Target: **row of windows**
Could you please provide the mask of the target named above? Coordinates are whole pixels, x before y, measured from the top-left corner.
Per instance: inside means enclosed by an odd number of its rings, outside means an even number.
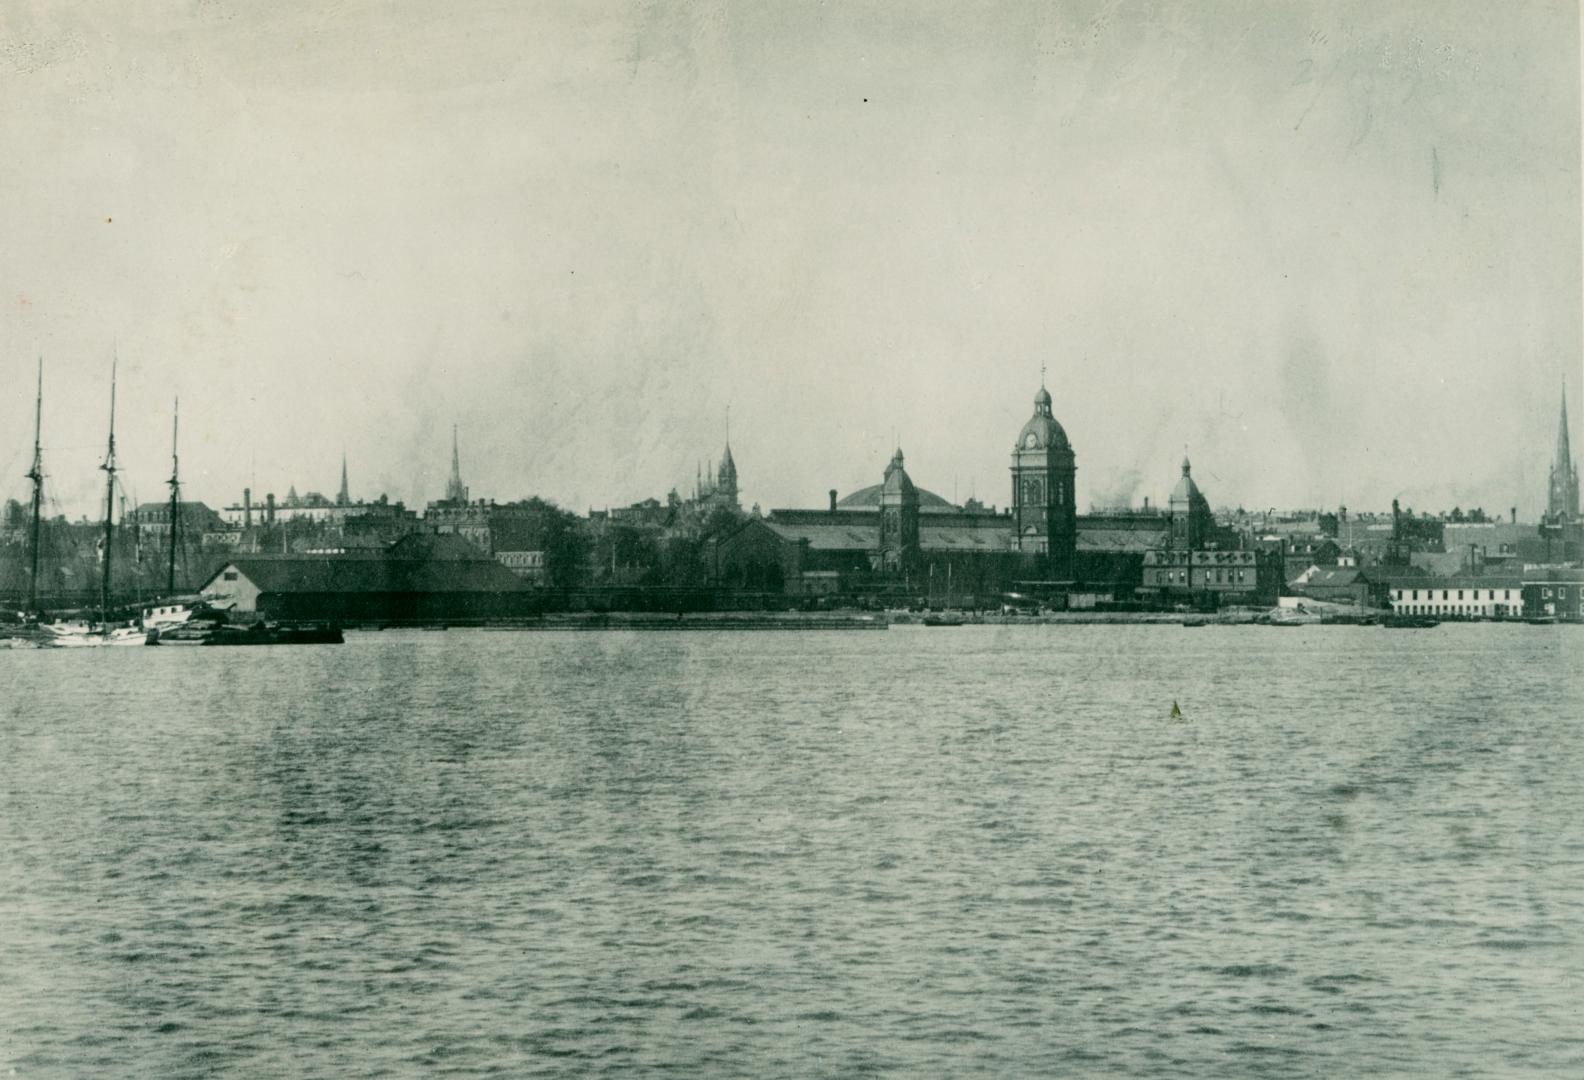
[[[1448,600],[1450,592],[1455,591],[1457,600],[1465,600],[1465,589],[1451,590],[1444,589],[1440,591],[1442,600]],[[1396,600],[1404,600],[1404,592],[1411,592],[1411,601],[1420,599],[1420,590],[1404,590],[1400,589],[1396,591]],[[1424,590],[1426,601],[1435,599],[1434,593],[1438,590],[1429,589]],[[1510,589],[1504,589],[1502,599],[1511,601],[1512,597]],[[1496,600],[1496,590],[1486,590],[1488,600]],[[1469,599],[1478,600],[1481,589],[1468,590],[1473,594]]]
[[[1246,583],[1246,570],[1216,569],[1211,577],[1211,570],[1204,570],[1200,580],[1203,585]],[[1157,572],[1159,584],[1189,584],[1189,570],[1166,570]]]
[[[1404,605],[1394,608],[1399,612],[1416,615],[1458,615],[1501,616],[1517,613],[1506,604],[1486,605],[1419,604],[1421,605]]]

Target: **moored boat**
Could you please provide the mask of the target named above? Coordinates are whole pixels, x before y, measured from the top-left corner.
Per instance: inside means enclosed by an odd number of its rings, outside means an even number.
[[[1428,616],[1393,615],[1385,617],[1380,621],[1380,625],[1387,628],[1429,628],[1439,625],[1439,620]]]

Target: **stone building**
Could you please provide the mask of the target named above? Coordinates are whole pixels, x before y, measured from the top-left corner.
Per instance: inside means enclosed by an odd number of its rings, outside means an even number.
[[[1065,432],[1052,413],[1052,397],[1043,384],[1034,399],[1034,414],[1021,430],[1012,453],[1012,519],[1015,551],[1044,556],[1047,575],[1054,581],[1073,581],[1076,571],[1077,532],[1075,484],[1075,455]]]
[[[1030,594],[1059,605],[1076,588],[1111,599],[1127,598],[1142,581],[1146,552],[1167,544],[1171,517],[1156,511],[1116,511],[1080,517],[1075,511],[1075,454],[1065,432],[1053,415],[1051,394],[1043,385],[1034,397],[1034,413],[1021,429],[1011,451],[1012,506],[1000,511],[974,502],[960,507],[914,483],[899,448],[886,466],[881,482],[839,499],[833,490],[825,510],[774,509],[718,542],[712,563],[716,581],[724,587],[802,595],[838,593],[953,606],[962,603],[996,604],[1006,591]]]

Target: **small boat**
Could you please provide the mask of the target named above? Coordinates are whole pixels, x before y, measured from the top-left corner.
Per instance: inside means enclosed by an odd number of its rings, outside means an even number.
[[[1208,619],[1201,617],[1190,617],[1183,620],[1181,624],[1185,628],[1198,628],[1208,625]]]
[[[966,621],[963,617],[952,614],[942,614],[938,615],[927,615],[922,620],[922,624],[927,627],[954,627],[966,625]]]
[[[112,626],[100,624],[72,623],[51,623],[40,625],[45,635],[42,642],[45,646],[70,648],[116,646],[138,646],[146,643],[147,633],[138,626]]]
[[[1432,617],[1426,616],[1392,615],[1382,619],[1380,625],[1386,628],[1399,628],[1403,629],[1422,628],[1430,628],[1439,625],[1439,620]]]
[[[201,643],[206,646],[240,646],[306,644],[339,644],[344,642],[343,630],[334,626],[283,626],[267,621],[245,626],[219,626]]]

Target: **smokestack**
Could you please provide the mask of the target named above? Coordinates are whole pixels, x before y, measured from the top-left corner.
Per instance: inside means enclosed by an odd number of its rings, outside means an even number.
[[[276,499],[273,493],[266,494],[266,524],[273,524],[275,520]]]
[[[244,528],[252,528],[252,513],[251,492],[250,488],[244,488],[243,509],[244,507]]]
[[[830,489],[828,493],[829,497],[829,509],[833,514],[837,508],[837,499],[838,493],[836,489]]]
[[[1516,507],[1512,507],[1510,510],[1510,520],[1512,524],[1516,524]]]
[[[1149,498],[1146,494],[1143,499],[1143,511],[1148,512],[1150,508],[1149,502]]]

